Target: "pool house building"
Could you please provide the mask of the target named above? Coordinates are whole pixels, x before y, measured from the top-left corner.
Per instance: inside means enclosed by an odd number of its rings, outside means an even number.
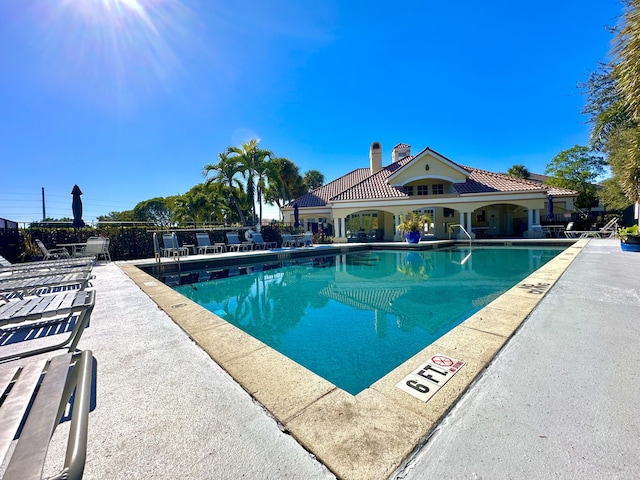
[[[397,228],[402,216],[412,211],[429,214],[433,221],[425,229],[423,237],[439,239],[466,235],[459,229],[449,229],[453,225],[462,225],[473,237],[519,237],[532,238],[540,235],[540,222],[550,223],[561,229],[563,220],[571,217],[577,192],[503,174],[460,165],[428,147],[413,156],[409,145],[401,143],[393,147],[390,164],[382,166],[382,145],[375,141],[370,148],[370,168],[358,168],[296,199],[282,209],[285,219],[294,224],[297,209],[299,223],[307,230],[322,229],[338,241],[360,240],[399,241],[403,238]]]

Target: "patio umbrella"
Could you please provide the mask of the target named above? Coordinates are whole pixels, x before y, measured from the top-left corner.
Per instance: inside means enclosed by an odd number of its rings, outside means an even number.
[[[82,219],[82,201],[80,197],[82,193],[80,189],[76,183],[73,188],[71,193],[72,195],[72,209],[74,218],[73,219],[73,228],[81,228],[86,225]]]
[[[548,209],[547,218],[548,220],[552,220],[554,219],[553,202],[553,197],[552,195],[548,195],[547,199],[548,201]]]
[[[299,225],[299,210],[297,202],[294,202],[293,206],[294,210],[294,226],[296,229]]]

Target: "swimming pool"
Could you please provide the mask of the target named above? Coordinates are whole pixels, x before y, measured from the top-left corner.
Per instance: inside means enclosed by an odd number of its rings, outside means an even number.
[[[526,248],[476,248],[471,251],[467,248],[421,251],[370,251],[337,255],[318,256],[298,261],[276,262],[214,272],[224,278],[174,287],[177,291],[344,390],[355,395],[456,326],[562,251],[564,247]]]

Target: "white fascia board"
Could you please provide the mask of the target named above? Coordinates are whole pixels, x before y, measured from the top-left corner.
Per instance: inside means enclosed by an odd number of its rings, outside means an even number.
[[[432,176],[426,175],[419,175],[421,176],[412,177],[406,180],[402,183],[389,183],[390,186],[395,187],[401,187],[405,185],[414,181],[421,180],[432,179],[436,179],[450,182],[454,184],[456,183],[460,183],[459,179],[455,179],[450,177],[431,175]]]
[[[326,206],[322,207],[299,207],[299,216],[306,215],[304,216],[313,215],[326,216],[330,216],[332,210],[330,206]]]

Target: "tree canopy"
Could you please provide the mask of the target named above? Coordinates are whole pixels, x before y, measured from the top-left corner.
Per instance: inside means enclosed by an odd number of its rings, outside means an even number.
[[[303,181],[310,191],[321,186],[324,184],[324,175],[317,170],[308,170],[304,175],[304,179]]]
[[[271,151],[260,148],[258,140],[251,140],[238,146],[229,146],[217,155],[217,162],[204,165],[202,171],[205,182],[196,185],[184,194],[165,197],[157,197],[139,202],[133,210],[114,212],[98,217],[99,221],[132,221],[149,222],[161,227],[179,224],[228,223],[253,224],[258,221],[262,223],[262,208],[264,203],[281,207],[308,192],[308,187],[305,178],[309,179],[314,188],[324,183],[324,177],[318,170],[309,170],[304,178],[300,175],[298,166],[288,158],[275,156]]]
[[[597,200],[598,195],[596,183],[599,177],[604,175],[607,163],[603,157],[594,153],[590,147],[574,145],[575,146],[556,155],[547,166],[545,171],[550,177],[546,183],[550,185],[578,191],[579,195],[575,203],[579,208],[591,208]]]
[[[531,175],[530,172],[524,165],[520,164],[516,164],[509,168],[507,172],[508,175],[514,177],[519,178],[526,179]]]

